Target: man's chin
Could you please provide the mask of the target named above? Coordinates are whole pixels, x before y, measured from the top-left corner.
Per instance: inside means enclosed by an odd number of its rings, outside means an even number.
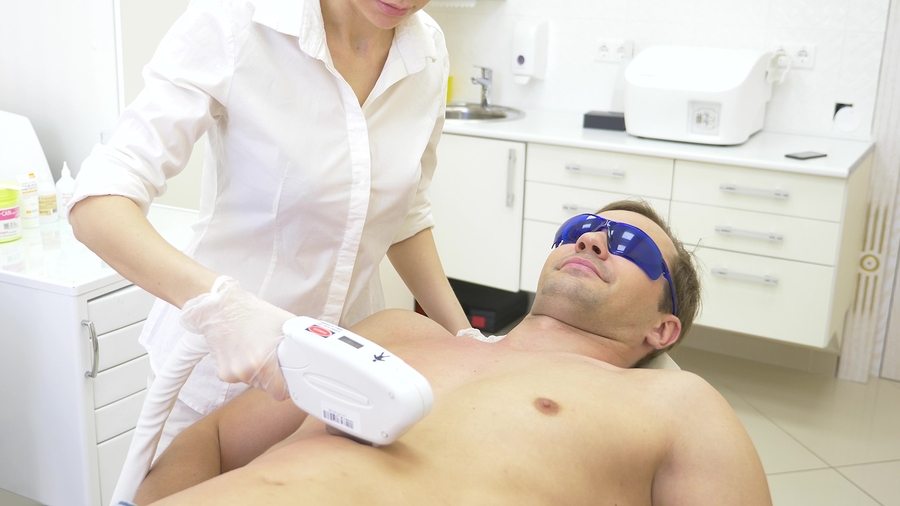
[[[582,320],[590,320],[592,315],[597,315],[604,304],[601,294],[588,290],[579,280],[567,279],[565,280],[554,280],[543,285],[535,297],[533,308],[546,311],[544,314],[556,317],[564,321],[573,319]]]
[[[590,299],[590,304],[600,304],[600,293],[596,284],[602,281],[594,274],[589,278],[585,272],[577,271],[580,275],[575,275],[563,274],[546,280],[542,285],[539,291],[540,295],[551,297],[560,297],[568,299]]]

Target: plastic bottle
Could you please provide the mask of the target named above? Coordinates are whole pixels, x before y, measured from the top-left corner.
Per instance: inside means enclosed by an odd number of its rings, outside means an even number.
[[[56,189],[54,184],[52,178],[42,177],[38,179],[38,195],[39,205],[40,223],[51,223],[58,221],[57,194]]]
[[[59,211],[59,216],[65,220],[68,220],[67,204],[71,201],[73,195],[75,182],[71,175],[71,174],[66,162],[64,162],[60,177],[56,184],[57,198],[57,203]]]
[[[0,182],[0,243],[9,242],[21,238],[21,222],[19,208],[19,203],[20,193],[18,185],[11,183],[6,183]]]
[[[20,211],[21,223],[24,228],[34,228],[40,226],[39,211],[39,204],[37,179],[34,173],[22,173],[17,175],[17,181],[20,187]]]

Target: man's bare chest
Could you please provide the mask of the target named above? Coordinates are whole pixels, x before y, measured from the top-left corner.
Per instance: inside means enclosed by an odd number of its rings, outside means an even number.
[[[450,342],[427,343],[410,350],[394,345],[394,352],[429,378],[435,393],[434,410],[396,443],[387,447],[351,449],[346,442],[334,441],[341,451],[354,452],[353,462],[370,473],[377,472],[382,481],[408,485],[438,476],[443,478],[434,487],[449,487],[440,494],[455,494],[461,482],[487,496],[504,496],[510,491],[526,491],[529,497],[543,503],[589,503],[600,497],[618,498],[621,503],[639,504],[649,497],[650,485],[666,446],[665,422],[626,375],[601,367],[589,359],[575,355],[523,353],[486,343]],[[311,458],[325,435],[322,423],[309,420],[293,439],[302,446],[304,438],[314,446],[303,449],[303,454]],[[395,474],[387,470],[403,469]]]

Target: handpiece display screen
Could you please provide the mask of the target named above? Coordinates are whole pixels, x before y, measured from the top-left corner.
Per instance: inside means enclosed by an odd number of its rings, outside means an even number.
[[[345,336],[341,337],[337,339],[357,349],[363,347],[363,344],[357,342]]]

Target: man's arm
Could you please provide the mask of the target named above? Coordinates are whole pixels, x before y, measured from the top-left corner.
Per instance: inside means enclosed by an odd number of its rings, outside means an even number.
[[[135,499],[136,504],[145,505],[237,468],[244,466],[293,433],[308,416],[290,400],[278,402],[263,390],[252,388],[181,432],[158,459],[138,490]],[[437,323],[411,311],[394,309],[379,312],[354,325],[350,330],[385,347],[408,340],[412,335],[419,339],[434,334]]]
[[[757,452],[744,427],[724,398],[704,380],[690,373],[666,374],[671,389],[667,398],[672,419],[673,437],[667,460],[660,466],[654,479],[652,491],[652,504],[661,506],[711,504],[726,506],[772,506],[771,498],[765,474]]]
[[[139,505],[148,504],[246,464],[295,431],[308,416],[289,400],[278,402],[264,391],[252,388],[181,432],[158,459],[138,490],[134,502]]]

